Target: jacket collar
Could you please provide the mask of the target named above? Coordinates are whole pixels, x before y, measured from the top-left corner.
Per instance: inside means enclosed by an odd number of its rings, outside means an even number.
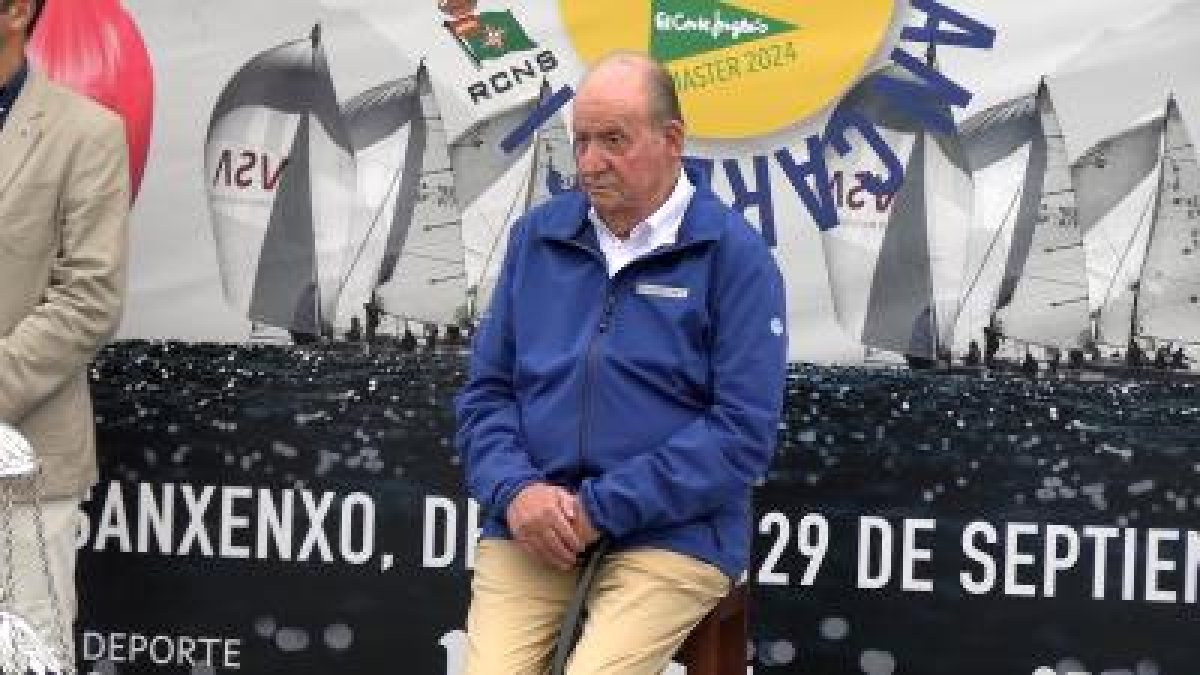
[[[2,195],[9,183],[26,160],[28,154],[41,138],[46,106],[46,99],[49,86],[44,77],[38,72],[30,70],[0,134],[0,195]]]
[[[553,200],[545,206],[549,210],[539,225],[538,236],[544,239],[581,243],[596,247],[596,238],[588,214],[591,206],[583,191],[573,190]],[[714,241],[720,238],[725,217],[717,207],[721,205],[717,197],[706,184],[703,175],[691,168],[686,168],[687,177],[696,189],[686,210],[679,232],[675,248],[706,241]]]
[[[26,60],[22,60],[19,65],[16,71],[10,76],[8,80],[0,84],[0,120],[6,119],[20,93],[26,79],[27,79],[28,68]]]

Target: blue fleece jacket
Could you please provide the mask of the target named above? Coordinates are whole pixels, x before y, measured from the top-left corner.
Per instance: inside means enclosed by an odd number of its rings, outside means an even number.
[[[774,445],[784,386],[787,342],[783,282],[771,253],[751,225],[701,186],[688,207],[676,243],[633,261],[610,279],[590,222],[586,198],[577,191],[559,195],[515,223],[500,278],[475,339],[467,383],[456,400],[459,449],[464,458],[469,492],[485,510],[482,537],[509,537],[505,513],[516,493],[533,481],[544,481],[578,491],[591,522],[614,541],[614,548],[655,547],[683,553],[716,566],[735,579],[748,565],[751,531],[750,487],[764,476]]]

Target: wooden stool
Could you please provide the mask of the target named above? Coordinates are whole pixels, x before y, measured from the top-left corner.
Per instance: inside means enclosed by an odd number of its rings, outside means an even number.
[[[691,631],[677,654],[676,659],[686,667],[688,675],[745,675],[748,634],[748,603],[746,585],[739,584],[703,619]]]

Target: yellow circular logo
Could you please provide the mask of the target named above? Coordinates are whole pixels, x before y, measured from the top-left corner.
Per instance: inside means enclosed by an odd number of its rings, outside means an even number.
[[[614,49],[632,49],[649,53],[670,70],[677,88],[691,135],[713,138],[742,138],[765,134],[802,120],[824,107],[850,87],[884,40],[893,13],[895,0],[805,0],[651,0],[559,0],[565,26],[580,57],[589,64]]]

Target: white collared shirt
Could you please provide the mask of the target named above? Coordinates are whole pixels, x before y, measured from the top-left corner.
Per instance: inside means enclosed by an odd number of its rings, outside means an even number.
[[[617,238],[604,223],[594,208],[589,208],[589,217],[593,224],[601,251],[605,258],[610,278],[632,261],[649,253],[657,248],[675,243],[686,211],[695,190],[682,168],[673,190],[665,202],[645,220],[634,226],[625,240]]]

